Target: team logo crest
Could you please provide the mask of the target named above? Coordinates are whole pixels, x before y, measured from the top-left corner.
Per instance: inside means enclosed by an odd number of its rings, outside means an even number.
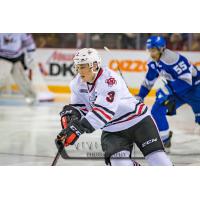
[[[97,97],[97,93],[96,92],[94,93],[89,96],[89,100],[92,104],[93,103],[96,101]]]
[[[117,84],[117,82],[115,78],[112,77],[110,78],[105,81],[108,85],[110,87],[111,87],[116,84]]]
[[[4,44],[8,45],[9,44],[14,42],[14,38],[13,40],[12,36],[11,36],[7,35],[9,36],[4,36],[3,41],[4,39]]]

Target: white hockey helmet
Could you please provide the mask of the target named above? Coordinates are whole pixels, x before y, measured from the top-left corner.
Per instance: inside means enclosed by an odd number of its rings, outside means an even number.
[[[98,51],[92,48],[84,48],[82,49],[77,51],[73,59],[75,66],[83,64],[89,64],[89,67],[92,68],[94,63],[98,63],[97,64],[100,69],[101,65],[101,59],[98,53]]]

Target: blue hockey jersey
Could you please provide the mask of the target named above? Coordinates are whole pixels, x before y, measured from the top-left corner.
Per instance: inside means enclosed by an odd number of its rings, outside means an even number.
[[[149,60],[147,64],[148,66],[148,71],[146,75],[145,79],[140,89],[140,91],[138,95],[142,98],[144,98],[149,92],[153,86],[159,76],[163,77],[167,82],[170,87],[175,94],[180,95],[184,93],[190,89],[195,85],[200,84],[200,73],[195,66],[194,66],[188,61],[186,57],[183,56],[176,52],[174,52],[168,49],[165,49],[159,61]]]

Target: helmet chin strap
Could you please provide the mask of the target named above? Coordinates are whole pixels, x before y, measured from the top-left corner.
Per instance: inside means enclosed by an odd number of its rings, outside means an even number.
[[[160,50],[160,54],[159,59],[160,61],[160,59],[163,54],[165,50],[165,48],[163,48]]]
[[[95,75],[92,81],[93,82],[97,76],[98,72],[99,72],[100,68],[98,65],[95,71],[94,69],[94,65],[93,67],[92,65],[91,70],[94,74]]]
[[[158,50],[160,54],[158,60],[159,61],[161,57],[165,50],[165,48],[161,49],[157,48],[157,50]]]

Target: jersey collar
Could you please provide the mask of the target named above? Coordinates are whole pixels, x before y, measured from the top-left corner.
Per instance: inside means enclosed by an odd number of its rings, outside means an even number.
[[[94,83],[88,83],[87,81],[87,86],[90,93],[94,88],[96,83],[96,82],[101,75],[102,75],[103,71],[103,70],[101,67],[94,81],[92,82]],[[90,90],[89,88],[88,85],[89,86],[91,86]]]

